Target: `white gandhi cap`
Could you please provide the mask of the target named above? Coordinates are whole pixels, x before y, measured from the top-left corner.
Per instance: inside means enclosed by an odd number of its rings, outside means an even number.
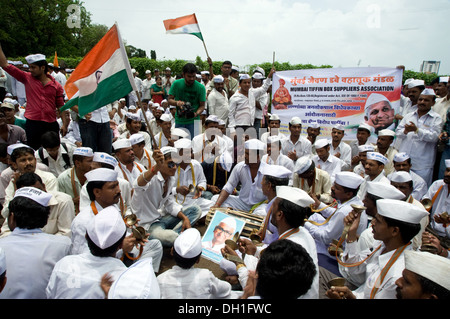
[[[49,202],[52,197],[52,195],[34,187],[23,187],[18,189],[17,189],[14,195],[14,198],[19,197],[24,197],[28,198],[45,207],[49,206]]]
[[[277,198],[281,198],[289,201],[301,207],[308,207],[315,202],[306,192],[300,189],[295,187],[285,186],[276,186],[276,190]]]
[[[85,176],[88,182],[96,181],[111,182],[117,181],[118,176],[118,172],[112,169],[104,168],[97,168],[86,173]]]
[[[420,224],[421,219],[428,215],[428,213],[423,207],[421,208],[413,204],[408,203],[404,201],[391,199],[381,199],[376,201],[377,207],[377,211],[379,215],[393,219],[414,224]]]
[[[89,223],[86,230],[89,237],[99,248],[104,249],[110,247],[118,241],[125,234],[126,230],[126,226],[120,212],[116,206],[112,205],[98,212],[94,217],[91,223]]]
[[[397,189],[397,188],[389,184],[382,182],[377,182],[369,181],[367,184],[367,193],[371,194],[378,197],[386,199],[394,199],[401,200],[405,198],[405,194]]]
[[[418,251],[409,250],[405,252],[405,269],[415,273],[439,285],[448,290],[450,290],[450,259],[442,257],[431,253]]]
[[[184,258],[192,258],[196,257],[200,255],[202,251],[201,236],[199,231],[195,228],[190,228],[185,230],[175,239],[174,244],[174,249],[177,253],[179,255]]]
[[[340,172],[335,174],[335,183],[339,185],[353,189],[357,189],[364,180],[361,176],[355,173],[351,172]]]

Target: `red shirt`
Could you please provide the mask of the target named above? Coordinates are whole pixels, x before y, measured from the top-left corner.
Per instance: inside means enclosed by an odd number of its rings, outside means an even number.
[[[57,120],[57,109],[65,104],[64,101],[64,91],[62,86],[52,76],[47,74],[47,76],[50,80],[47,84],[43,85],[40,80],[33,77],[31,73],[20,70],[12,65],[10,65],[4,69],[6,72],[25,85],[26,96],[27,100],[24,116],[28,119],[37,121],[54,122]]]

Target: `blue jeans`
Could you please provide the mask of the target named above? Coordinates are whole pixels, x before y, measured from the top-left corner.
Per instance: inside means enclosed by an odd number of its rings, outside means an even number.
[[[164,247],[169,247],[173,245],[173,242],[177,235],[181,232],[182,224],[180,219],[174,216],[167,214],[159,219],[159,220],[151,224],[148,233],[150,234],[149,239],[159,239]],[[196,205],[192,205],[182,209],[183,214],[189,219],[191,226],[195,224],[201,216],[202,212],[200,207]],[[166,230],[171,232],[165,232]]]
[[[197,135],[202,133],[201,125],[201,121],[199,120],[193,120],[193,122],[191,123],[183,124],[179,123],[175,123],[175,127],[178,128],[183,128],[188,130],[190,134],[190,137],[187,137],[192,140],[193,137]]]

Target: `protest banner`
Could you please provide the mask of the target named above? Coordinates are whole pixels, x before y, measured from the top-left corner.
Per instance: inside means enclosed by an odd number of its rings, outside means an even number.
[[[302,119],[302,128],[304,132],[311,121],[317,121],[322,129],[319,138],[330,138],[333,124],[343,124],[346,132],[344,140],[355,139],[357,127],[362,123],[366,123],[374,127],[375,133],[384,128],[395,129],[394,117],[400,110],[400,98],[402,82],[402,70],[395,68],[369,67],[365,68],[341,68],[311,69],[276,72],[273,77],[271,113],[276,114],[281,118],[281,131],[289,135],[288,124],[292,117],[297,116]]]

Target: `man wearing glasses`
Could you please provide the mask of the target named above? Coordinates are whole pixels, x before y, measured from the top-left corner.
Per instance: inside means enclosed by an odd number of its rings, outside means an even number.
[[[173,147],[167,146],[153,151],[153,157],[156,163],[151,169],[145,171],[134,180],[133,185],[134,193],[131,204],[131,208],[140,220],[140,226],[144,227],[150,235],[149,239],[159,239],[164,247],[171,247],[181,231],[191,227],[201,216],[201,209],[198,205],[183,206],[175,201],[172,190],[176,185],[177,181],[175,175],[177,170],[178,150]]]
[[[221,254],[221,249],[225,247],[225,242],[227,239],[231,239],[234,234],[236,227],[236,222],[234,218],[230,217],[226,217],[219,222],[215,227],[213,233],[213,237],[211,241],[205,242],[202,245],[202,247],[213,251],[217,253]]]

